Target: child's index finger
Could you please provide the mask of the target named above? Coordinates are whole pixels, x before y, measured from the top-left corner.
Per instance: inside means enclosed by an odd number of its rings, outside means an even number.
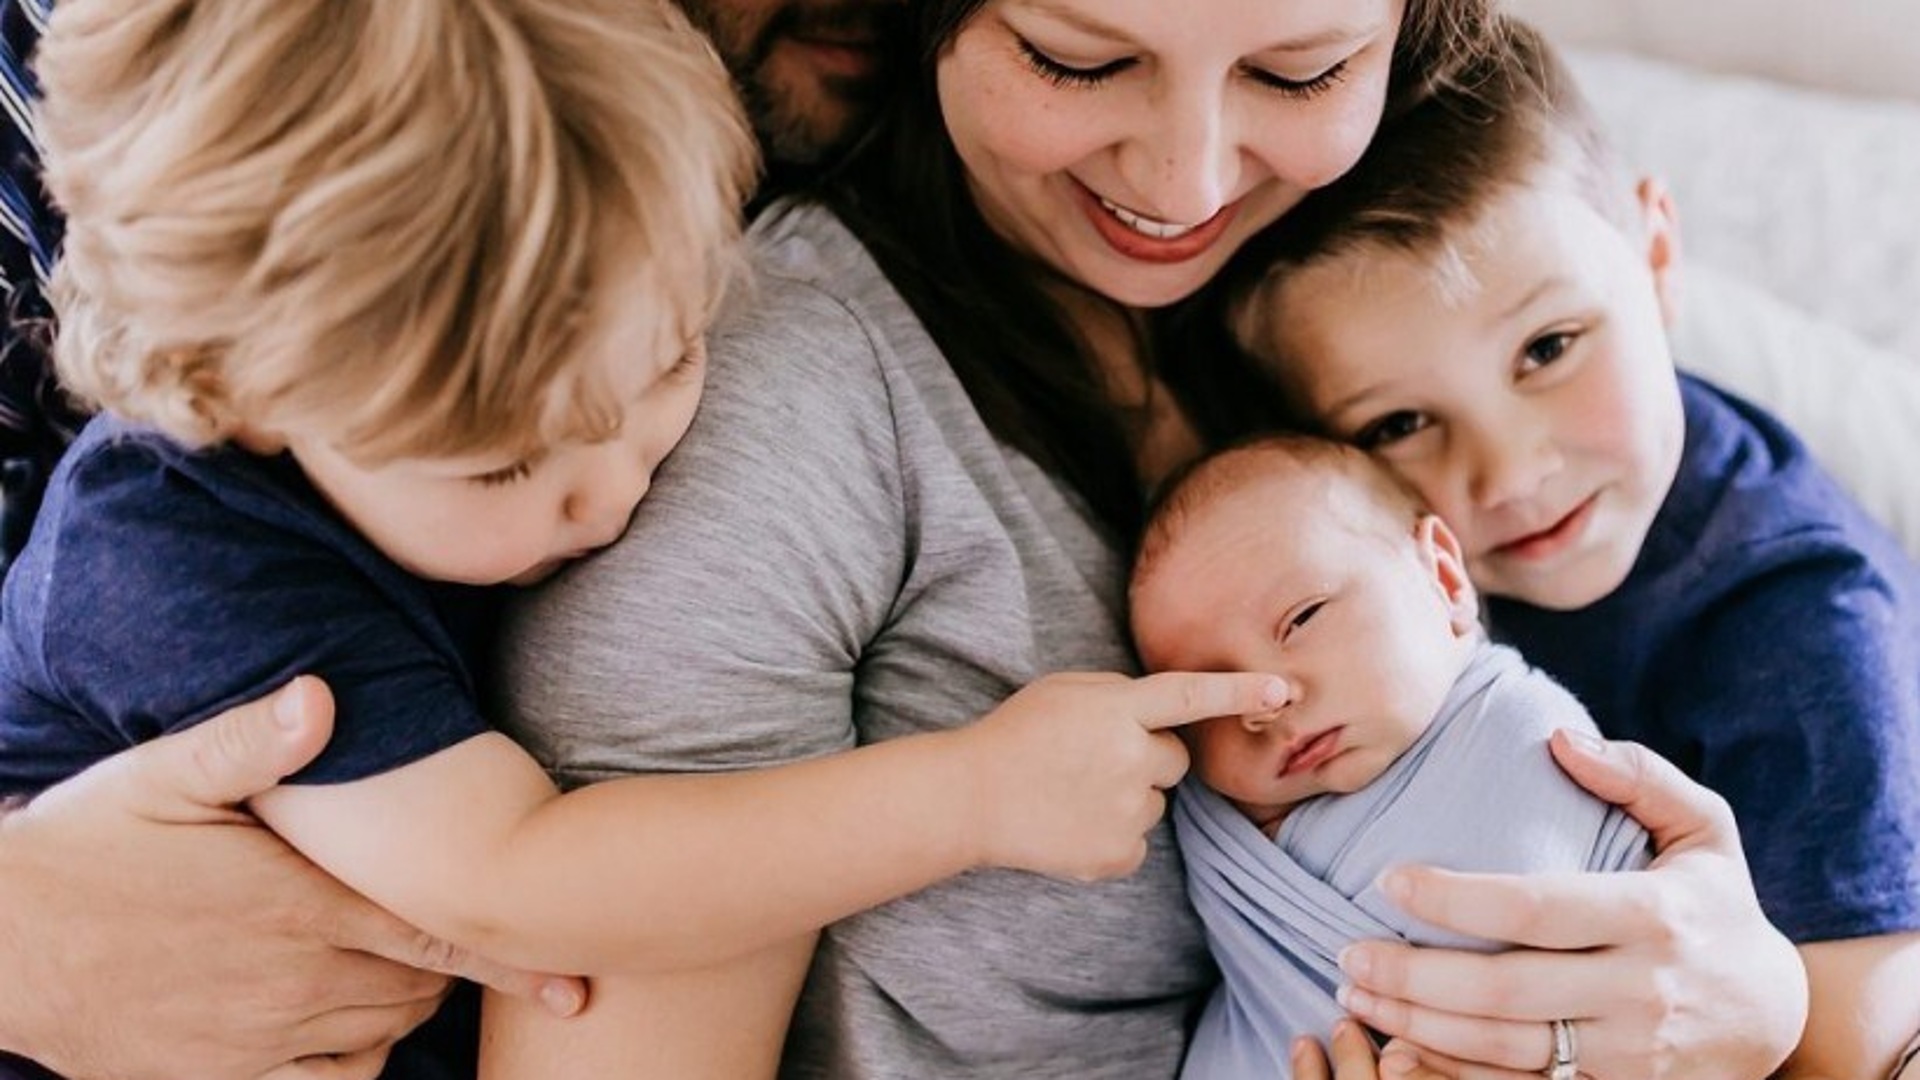
[[[1139,695],[1134,716],[1148,731],[1162,730],[1216,717],[1269,711],[1288,702],[1291,692],[1285,680],[1275,675],[1253,672],[1163,672],[1135,679],[1130,691]]]

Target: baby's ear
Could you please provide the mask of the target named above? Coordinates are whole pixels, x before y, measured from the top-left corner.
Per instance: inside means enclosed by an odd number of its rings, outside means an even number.
[[[1664,321],[1671,328],[1679,314],[1681,249],[1677,207],[1668,189],[1658,178],[1644,177],[1635,185],[1641,225],[1641,238]]]
[[[1447,609],[1455,636],[1466,636],[1478,627],[1478,603],[1476,593],[1466,572],[1463,552],[1456,536],[1440,517],[1429,513],[1421,516],[1416,526],[1416,538],[1422,558]]]

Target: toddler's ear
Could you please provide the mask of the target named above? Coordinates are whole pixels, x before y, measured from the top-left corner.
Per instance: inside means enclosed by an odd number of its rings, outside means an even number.
[[[1478,604],[1476,594],[1465,569],[1464,557],[1458,540],[1451,530],[1436,514],[1424,514],[1416,526],[1416,538],[1424,561],[1445,604],[1456,636],[1465,636],[1478,626]]]
[[[1681,249],[1677,208],[1671,194],[1662,182],[1652,177],[1643,177],[1636,186],[1645,252],[1664,321],[1671,328],[1679,314]]]

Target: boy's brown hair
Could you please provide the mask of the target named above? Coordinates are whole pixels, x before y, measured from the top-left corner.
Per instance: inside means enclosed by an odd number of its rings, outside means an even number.
[[[1212,318],[1223,316],[1236,345],[1252,355],[1267,375],[1285,384],[1286,358],[1269,355],[1278,336],[1278,305],[1269,301],[1277,283],[1306,266],[1368,248],[1434,258],[1439,267],[1455,266],[1455,244],[1494,197],[1533,181],[1542,167],[1555,167],[1607,220],[1625,223],[1632,213],[1631,186],[1616,164],[1596,118],[1548,43],[1528,25],[1506,16],[1496,22],[1500,46],[1487,52],[1472,69],[1384,127],[1352,172],[1313,194],[1239,254],[1212,292]]]
[[[754,173],[752,142],[721,64],[674,8],[654,0],[60,0],[38,54],[48,185],[68,217],[64,259],[56,272],[57,359],[63,382],[85,398],[198,445],[251,428],[318,434],[369,466],[400,457],[461,456],[607,434],[624,410],[619,381],[581,361],[609,304],[653,306],[665,334],[698,334],[737,260],[740,203]]]

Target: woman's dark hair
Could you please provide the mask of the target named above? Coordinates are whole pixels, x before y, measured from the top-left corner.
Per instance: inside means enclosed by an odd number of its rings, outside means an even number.
[[[1142,521],[1143,494],[1131,463],[1131,416],[1110,400],[1097,358],[1060,306],[1042,287],[1051,272],[1002,243],[975,206],[942,117],[935,80],[936,62],[986,0],[914,0],[909,30],[914,57],[898,94],[883,113],[874,130],[825,187],[821,195],[863,242],[932,336],[992,432],[1067,483],[1118,538],[1129,541]],[[1394,54],[1388,113],[1399,112],[1451,78],[1482,49],[1491,0],[1409,0]]]

